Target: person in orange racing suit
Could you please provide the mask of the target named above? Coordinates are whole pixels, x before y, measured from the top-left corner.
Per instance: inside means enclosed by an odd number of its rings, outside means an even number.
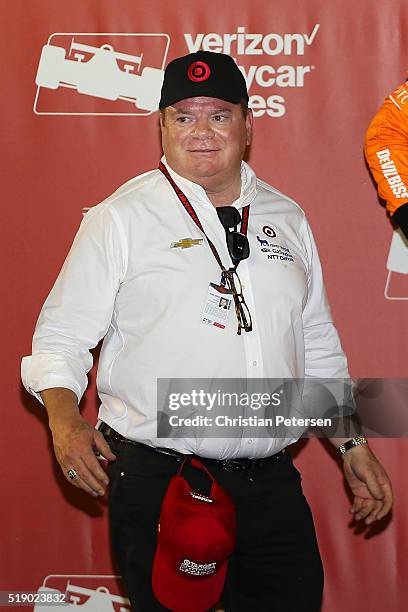
[[[365,153],[366,159],[378,188],[379,196],[386,201],[386,209],[408,239],[408,83],[404,83],[388,96],[372,120],[366,133],[365,146]]]

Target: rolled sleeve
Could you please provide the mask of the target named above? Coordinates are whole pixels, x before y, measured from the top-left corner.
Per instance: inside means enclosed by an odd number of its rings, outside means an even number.
[[[32,346],[32,354],[23,358],[21,368],[22,380],[26,390],[41,400],[40,391],[48,388],[63,387],[72,390],[80,400],[87,386],[87,374],[94,364],[90,350],[95,347],[107,332],[111,323],[116,296],[126,270],[127,250],[124,232],[117,212],[108,204],[103,203],[90,210],[84,218],[59,275],[41,311],[34,334]]]

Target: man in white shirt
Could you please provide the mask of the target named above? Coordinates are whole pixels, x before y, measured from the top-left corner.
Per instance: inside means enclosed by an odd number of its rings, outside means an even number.
[[[183,455],[197,455],[235,501],[238,521],[237,547],[230,563],[222,599],[228,611],[277,609],[281,612],[319,610],[323,580],[321,563],[310,512],[301,492],[299,476],[284,448],[299,437],[251,437],[242,431],[240,437],[199,437],[193,430],[184,438],[157,438],[157,379],[198,378],[347,378],[347,364],[327,304],[316,246],[303,211],[293,201],[259,179],[242,159],[252,138],[253,120],[244,78],[230,56],[202,51],[172,61],[166,69],[160,105],[163,158],[159,168],[133,179],[87,213],[55,285],[42,310],[34,336],[32,356],[23,358],[23,384],[46,405],[57,459],[68,481],[95,496],[103,495],[109,480],[95,455],[99,452],[109,461],[111,529],[115,554],[129,591],[134,611],[167,610],[151,590],[151,571],[156,543],[156,530],[162,499]],[[364,439],[335,438],[330,441],[343,450],[345,474],[354,495],[351,511],[368,524],[385,516],[392,506],[390,481]],[[99,415],[104,436],[81,417],[78,404],[85,390],[92,359],[89,351],[104,337],[96,380],[101,403]],[[239,221],[220,223],[226,207]],[[222,298],[232,307],[218,308]]]

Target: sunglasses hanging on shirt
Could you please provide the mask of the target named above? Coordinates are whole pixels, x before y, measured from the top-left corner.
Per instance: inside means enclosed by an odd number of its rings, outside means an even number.
[[[248,258],[250,253],[249,242],[247,236],[237,230],[238,226],[241,222],[241,216],[238,210],[232,206],[217,207],[216,208],[219,219],[225,230],[226,234],[226,239],[228,251],[231,257],[234,267],[236,267],[240,261]]]

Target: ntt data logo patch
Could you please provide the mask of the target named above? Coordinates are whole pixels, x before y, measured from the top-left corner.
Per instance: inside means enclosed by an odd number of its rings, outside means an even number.
[[[47,612],[62,612],[62,610],[77,610],[81,608],[90,612],[131,612],[130,600],[119,593],[118,581],[121,577],[109,575],[49,575],[44,580],[43,584],[37,591],[40,601],[47,602],[48,595],[48,602],[63,601],[63,604],[47,603],[46,608]],[[34,606],[34,612],[44,612],[44,604]]]
[[[135,116],[148,115],[157,110],[170,40],[166,33],[55,33],[50,36],[47,43],[43,46],[38,66],[36,78],[37,90],[34,103],[34,113],[42,115],[107,115],[113,116],[130,115]]]

